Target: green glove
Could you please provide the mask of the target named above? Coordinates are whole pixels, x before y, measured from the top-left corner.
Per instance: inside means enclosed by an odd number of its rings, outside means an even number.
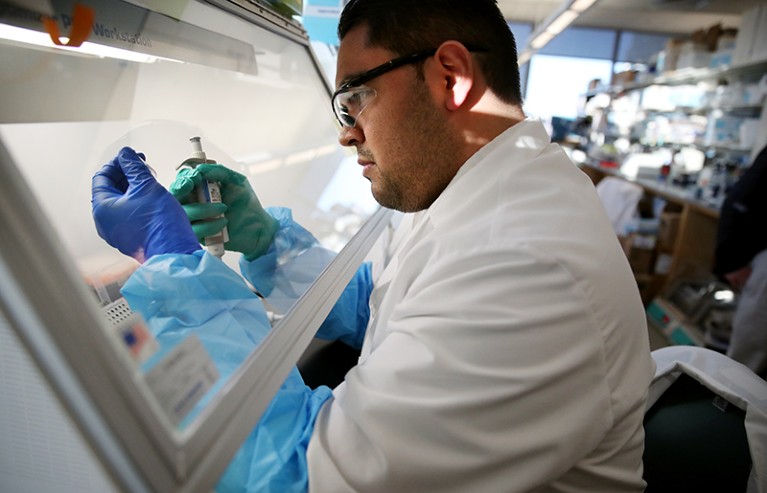
[[[278,222],[264,210],[245,176],[218,164],[201,164],[193,169],[185,168],[180,170],[169,189],[171,193],[182,205],[192,225],[193,232],[201,242],[205,237],[217,234],[224,226],[228,227],[229,241],[225,243],[226,250],[242,252],[247,260],[253,260],[264,254],[268,249],[278,228]],[[197,203],[193,190],[204,180],[219,182],[223,203]],[[212,219],[224,213],[224,218]]]

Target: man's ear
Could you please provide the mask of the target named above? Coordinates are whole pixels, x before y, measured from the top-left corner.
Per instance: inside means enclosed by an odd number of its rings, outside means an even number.
[[[475,62],[467,48],[458,41],[445,41],[438,49],[435,55],[441,83],[440,88],[444,93],[444,102],[446,109],[453,111],[461,107],[467,100],[470,92],[475,82],[476,71]]]

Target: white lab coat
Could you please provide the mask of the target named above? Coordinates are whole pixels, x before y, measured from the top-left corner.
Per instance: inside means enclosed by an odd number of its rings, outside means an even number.
[[[310,492],[357,492],[611,492],[642,491],[641,464],[645,399],[653,371],[644,312],[633,276],[592,184],[549,139],[540,122],[529,119],[510,128],[466,162],[452,182],[428,210],[404,217],[399,247],[378,280],[371,297],[371,317],[360,361],[321,409],[307,452]]]

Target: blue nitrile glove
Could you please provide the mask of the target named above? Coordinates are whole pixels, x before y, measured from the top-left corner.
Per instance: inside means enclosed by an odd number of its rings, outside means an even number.
[[[155,255],[166,253],[191,253],[201,248],[181,207],[171,194],[156,181],[144,161],[146,157],[125,146],[112,161],[103,166],[92,178],[92,211],[98,234],[108,243],[123,253],[143,262]]]
[[[218,164],[201,164],[192,169],[187,168],[180,170],[170,187],[170,191],[183,206],[195,233],[199,239],[217,234],[226,224],[228,229],[229,241],[225,243],[226,250],[242,252],[247,260],[252,260],[262,255],[267,251],[278,228],[278,222],[264,210],[245,176]],[[221,204],[195,203],[192,192],[203,180],[219,182],[222,200],[226,207],[223,211]],[[224,212],[225,219],[210,220]]]

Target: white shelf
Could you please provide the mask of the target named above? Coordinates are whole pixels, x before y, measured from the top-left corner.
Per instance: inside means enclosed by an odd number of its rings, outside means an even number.
[[[691,84],[703,81],[709,81],[723,79],[757,80],[767,72],[767,59],[736,66],[725,66],[714,68],[695,68],[683,69],[646,80],[623,85],[608,86],[587,92],[585,96],[589,97],[602,93],[617,95],[630,91],[641,89],[654,85],[665,85],[669,86]]]

